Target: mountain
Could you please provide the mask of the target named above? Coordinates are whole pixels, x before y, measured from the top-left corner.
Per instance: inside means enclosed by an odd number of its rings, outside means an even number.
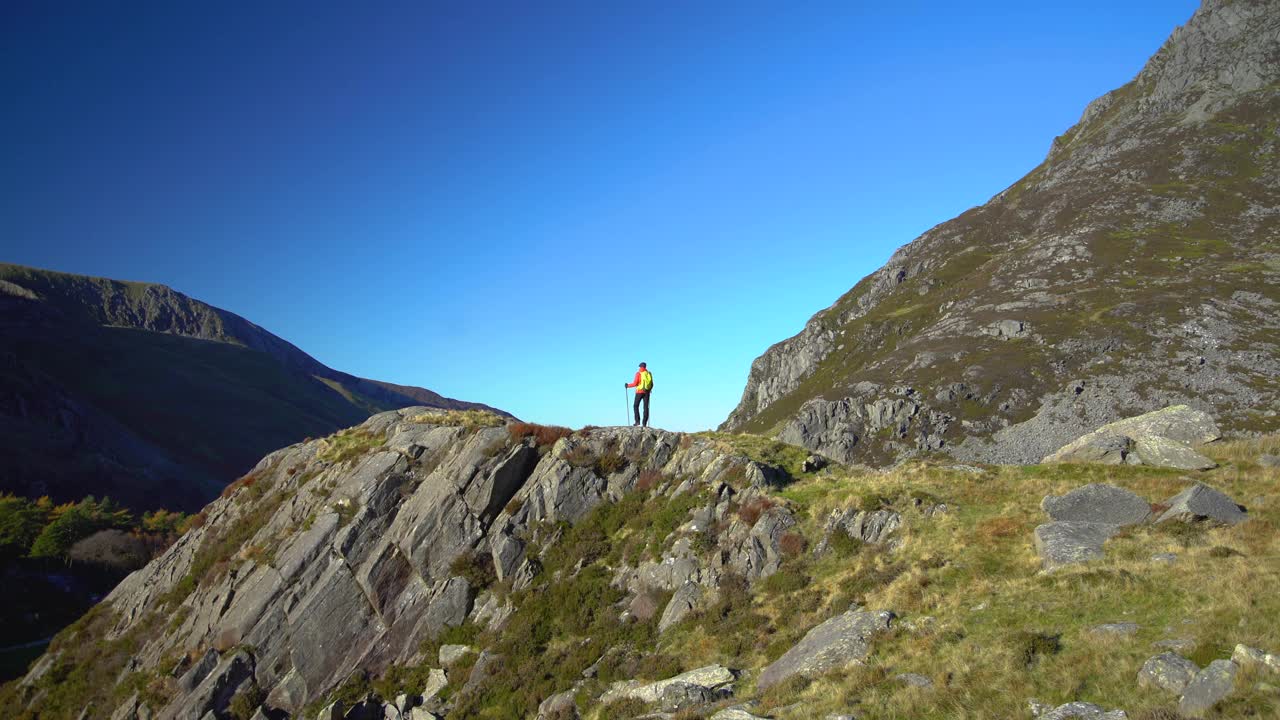
[[[76,718],[219,720],[259,718],[448,720],[682,718],[1024,718],[1104,717],[1102,708],[1124,707],[1135,718],[1274,717],[1276,697],[1270,662],[1280,666],[1280,576],[1265,567],[1280,549],[1280,506],[1262,501],[1245,511],[1232,498],[1262,498],[1280,478],[1280,438],[1204,446],[1219,467],[1187,477],[1185,471],[1133,465],[955,466],[911,461],[889,472],[813,466],[801,448],[745,435],[688,435],[635,427],[568,429],[512,423],[485,413],[406,408],[373,416],[358,427],[275,451],[203,511],[184,536],[58,637],[22,678],[0,689],[0,705],[18,720]],[[1201,421],[1199,412],[1160,413],[1150,432]]]
[[[741,400],[720,429],[766,433],[845,462],[887,464],[905,456],[941,452],[966,461],[1035,463],[1084,431],[1125,416],[1183,402],[1221,418],[1228,434],[1267,432],[1280,428],[1280,140],[1280,2],[1207,0],[1185,26],[1178,28],[1133,80],[1089,104],[1078,123],[1054,141],[1043,163],[985,204],[937,226],[897,251],[886,264],[809,320],[802,332],[769,348],[753,365]]]
[[[0,430],[8,440],[0,450],[0,490],[31,497],[47,494],[60,501],[105,494],[136,508],[198,509],[267,452],[309,436],[323,436],[386,409],[420,404],[445,409],[491,408],[443,397],[431,391],[360,378],[327,367],[291,344],[239,316],[198,301],[162,285],[117,281],[0,264]]]

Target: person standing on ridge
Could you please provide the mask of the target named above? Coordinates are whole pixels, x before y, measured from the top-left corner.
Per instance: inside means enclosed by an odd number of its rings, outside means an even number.
[[[625,384],[626,388],[636,387],[634,405],[635,425],[648,426],[650,398],[653,386],[653,375],[647,370],[646,363],[641,362],[632,382]],[[640,409],[642,401],[644,409],[642,422]]]

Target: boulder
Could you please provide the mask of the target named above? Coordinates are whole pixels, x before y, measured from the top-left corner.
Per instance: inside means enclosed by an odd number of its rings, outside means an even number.
[[[1151,436],[1162,437],[1189,445],[1208,443],[1221,438],[1221,433],[1213,418],[1207,413],[1193,409],[1185,405],[1174,405],[1138,416],[1121,420],[1104,426],[1103,429],[1129,436],[1136,439]]]
[[[1108,432],[1096,432],[1082,437],[1043,459],[1044,463],[1084,463],[1114,465],[1129,464],[1139,464],[1140,458],[1132,456],[1134,441],[1125,435]]]
[[[540,703],[537,716],[538,720],[576,720],[580,716],[575,697],[575,690],[570,689],[550,696]]]
[[[1124,720],[1129,716],[1122,710],[1107,710],[1093,703],[1081,702],[1071,702],[1057,707],[1039,716],[1040,720],[1065,720],[1076,718],[1083,720]]]
[[[1175,519],[1185,522],[1206,521],[1226,525],[1234,525],[1248,519],[1248,513],[1223,493],[1201,483],[1196,483],[1165,502],[1169,508],[1156,519],[1157,524]]]
[[[467,644],[441,644],[439,657],[440,665],[447,667],[469,655],[475,655],[476,648],[472,647]]]
[[[1235,662],[1228,660],[1215,660],[1199,672],[1184,689],[1178,707],[1179,713],[1192,717],[1203,717],[1211,708],[1230,694],[1233,689],[1235,677],[1239,667]]]
[[[1259,464],[1268,467],[1280,467],[1280,455],[1264,454],[1259,457]]]
[[[1151,515],[1151,507],[1147,500],[1127,490],[1107,484],[1094,483],[1077,488],[1062,496],[1045,496],[1040,506],[1054,521],[1079,521],[1105,523],[1122,526],[1142,523]]]
[[[703,590],[701,586],[692,582],[685,582],[674,594],[663,611],[658,623],[658,632],[663,632],[670,627],[678,623],[691,613],[703,596]]]
[[[1076,521],[1057,521],[1038,526],[1034,532],[1036,549],[1042,560],[1044,569],[1049,570],[1057,567],[1099,559],[1103,556],[1103,544],[1120,530],[1119,526],[1107,523]]]
[[[737,673],[720,665],[712,665],[686,672],[668,679],[647,683],[633,680],[616,682],[600,699],[603,704],[627,698],[636,699],[648,704],[659,703],[666,688],[673,685],[690,685],[697,686],[710,690],[716,690],[732,683],[737,678]]]
[[[1116,464],[1139,464],[1193,470],[1208,469],[1217,465],[1193,450],[1191,445],[1213,441],[1220,437],[1220,432],[1209,414],[1180,405],[1108,424],[1069,443],[1043,459],[1044,463],[1070,462]]]
[[[437,696],[448,684],[448,679],[443,669],[434,668],[429,670],[428,676],[425,687],[421,689],[421,694],[424,700],[428,700]]]
[[[891,611],[873,611],[851,610],[811,629],[798,644],[787,651],[776,661],[767,666],[760,674],[757,685],[762,690],[794,675],[812,675],[865,659],[871,648],[871,643],[875,635],[888,630],[895,616]]]
[[[807,473],[816,472],[826,467],[828,463],[826,459],[818,455],[811,454],[803,461],[801,471]]]
[[[1242,667],[1255,665],[1267,668],[1273,671],[1280,671],[1280,655],[1268,653],[1239,643],[1235,648],[1231,659]]]
[[[699,707],[732,696],[732,690],[727,687],[721,687],[714,690],[697,684],[677,682],[668,684],[663,687],[659,696],[657,706],[660,711],[667,712],[675,712],[689,708]]]
[[[1211,469],[1217,467],[1217,463],[1196,451],[1186,444],[1160,436],[1146,436],[1135,441],[1135,450],[1143,465],[1198,471]]]
[[[1140,687],[1149,688],[1158,688],[1173,694],[1181,694],[1188,684],[1193,680],[1200,669],[1196,664],[1172,652],[1166,652],[1148,659],[1138,673],[1137,679]]]

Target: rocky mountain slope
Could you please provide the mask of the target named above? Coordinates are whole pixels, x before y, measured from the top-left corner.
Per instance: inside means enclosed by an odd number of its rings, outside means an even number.
[[[136,508],[168,507],[196,510],[268,451],[309,436],[325,435],[385,409],[415,405],[460,409],[485,406],[445,398],[431,391],[364,379],[330,369],[287,342],[235,314],[207,305],[164,286],[102,279],[0,264],[0,430],[8,441],[0,449],[0,490],[28,496],[51,495],[57,500],[75,500],[88,494],[110,495]]]
[[[639,428],[566,429],[510,423],[491,415],[412,408],[378,414],[356,428],[273,452],[204,512],[195,527],[58,638],[24,678],[0,690],[0,702],[17,718],[344,718],[618,718],[1031,717],[1125,717],[1118,706],[1145,718],[1266,716],[1277,709],[1280,579],[1265,564],[1278,547],[1280,438],[1202,447],[1219,467],[1188,478],[1182,471],[1124,464],[986,468],[909,463],[888,474],[817,467],[800,449],[750,436],[678,434]],[[1145,424],[1152,433],[1177,430],[1164,417]],[[1231,591],[1206,587],[1209,574],[1228,581]]]
[[[1107,421],[1181,402],[1222,417],[1228,434],[1280,429],[1280,68],[1280,1],[1207,0],[1185,26],[1178,28],[1132,81],[1089,104],[1078,124],[1054,140],[1045,162],[985,204],[932,229],[897,251],[887,264],[811,319],[800,334],[775,345],[754,362],[740,403],[721,429],[768,433],[846,462],[886,463],[908,455],[941,451],[968,461],[1034,463],[1071,439]]]

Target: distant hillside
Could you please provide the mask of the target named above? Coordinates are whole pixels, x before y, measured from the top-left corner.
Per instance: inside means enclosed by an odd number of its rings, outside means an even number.
[[[271,449],[355,424],[374,413],[415,404],[447,409],[492,408],[444,397],[432,391],[360,378],[329,368],[291,344],[239,316],[188,297],[165,286],[80,276],[0,263],[0,431],[7,440],[0,449],[0,490],[27,496],[51,495],[56,500],[75,500],[88,494],[109,495],[136,508],[199,508]]]
[[[847,462],[888,463],[916,453],[947,452],[966,461],[1033,463],[1084,431],[1120,417],[1183,402],[1219,417],[1229,434],[1280,430],[1280,134],[1280,3],[1208,0],[1184,27],[1178,28],[1134,80],[1090,103],[1077,124],[1055,140],[1044,162],[992,200],[930,230],[895,253],[888,263],[810,319],[801,333],[774,346],[754,362],[740,403],[721,429],[767,433]]]

